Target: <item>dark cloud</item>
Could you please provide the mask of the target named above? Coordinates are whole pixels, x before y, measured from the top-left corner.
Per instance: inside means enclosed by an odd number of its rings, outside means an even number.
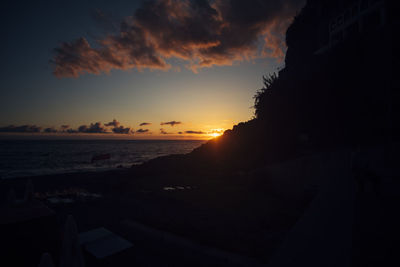
[[[78,132],[83,133],[107,133],[107,131],[103,125],[102,126],[101,122],[97,122],[95,123],[91,123],[90,126],[84,125],[80,125],[82,126],[78,127]]]
[[[105,124],[106,127],[111,127],[112,125],[112,132],[118,134],[133,134],[134,132],[131,128],[120,125],[120,122],[115,119],[112,120],[114,121]]]
[[[148,133],[149,131],[149,129],[140,129],[136,130],[136,133]]]
[[[71,134],[78,133],[78,130],[76,130],[69,128],[71,129],[67,129],[66,132]]]
[[[60,132],[73,134],[76,133],[104,133],[102,134],[112,133],[106,127],[112,126],[112,132],[118,134],[132,134],[135,132],[131,128],[122,126],[118,121],[114,120],[113,121],[104,125],[100,122],[92,123],[88,126],[89,125],[82,125],[75,129],[70,128],[69,125],[63,125],[60,127],[60,131],[51,127],[43,129],[43,133],[55,133]],[[19,132],[30,133],[35,133],[40,132],[42,128],[35,125],[28,125],[18,126],[10,125],[5,127],[0,127],[0,132],[13,132],[15,133]],[[144,132],[145,130],[140,129]]]
[[[180,132],[177,133],[180,134],[180,135],[184,133],[180,131]]]
[[[116,120],[114,118],[113,121],[105,124],[105,126],[110,127],[108,126],[118,127],[120,124],[121,123]]]
[[[100,122],[92,123],[88,126],[89,125],[82,125],[75,129],[70,128],[69,125],[64,125],[60,126],[60,131],[51,127],[43,129],[43,133],[55,133],[60,132],[73,134],[76,133],[101,133],[106,134],[111,132],[106,127],[112,126],[112,132],[118,134],[132,134],[135,132],[131,128],[122,126],[118,121],[114,119],[113,121],[104,125]],[[13,132],[17,133],[18,132],[33,133],[40,132],[42,128],[35,125],[28,125],[18,126],[11,125],[4,127],[0,127],[0,132]]]
[[[87,132],[88,130],[88,126],[86,125],[82,125],[78,127],[78,132]]]
[[[43,132],[48,133],[57,133],[58,131],[56,129],[52,128],[45,128],[43,131]]]
[[[85,38],[81,38],[71,43],[63,43],[60,47],[55,49],[56,54],[52,61],[54,68],[53,74],[57,77],[77,77],[85,72],[89,73],[98,74],[104,72],[108,73],[112,69],[127,69],[136,68],[167,69],[170,67],[162,59],[156,56],[156,48],[151,45],[146,47],[145,34],[140,28],[132,27],[129,33],[123,33],[119,36],[111,36],[106,39],[101,41],[101,47],[97,49],[91,47]]]
[[[178,125],[183,123],[179,121],[171,121],[169,122],[161,122],[160,125],[168,125],[173,126]]]
[[[171,134],[167,132],[162,128],[160,128],[160,134],[166,135],[167,134]]]
[[[113,126],[112,131],[113,133],[120,134],[132,134],[135,132],[129,127],[125,127],[119,124],[121,123],[116,120],[117,119],[113,119],[113,121],[106,124],[104,125],[108,127],[111,126]]]
[[[19,133],[37,133],[41,131],[41,127],[39,127],[35,125],[24,125],[20,126],[8,125],[10,126],[0,127],[0,132],[4,132]]]
[[[206,134],[206,132],[200,131],[196,131],[188,130],[190,131],[185,131],[186,134]]]
[[[124,126],[118,126],[120,127],[115,127],[112,129],[113,133],[118,134],[132,134],[135,132],[128,127],[125,128]]]
[[[140,126],[147,126],[152,124],[153,123],[144,122],[139,125]]]
[[[120,126],[118,121],[114,120],[113,121],[113,122],[108,123],[104,126],[100,123],[102,122],[91,123],[90,126],[83,125],[78,128],[78,132],[83,133],[109,133],[105,127],[110,126],[116,126],[112,128],[112,132],[116,134],[130,134],[134,132],[128,127]]]
[[[154,0],[145,2],[132,16],[125,19],[120,25],[119,34],[109,34],[104,38],[100,39],[94,46],[90,45],[85,38],[80,38],[72,42],[64,42],[56,49],[52,62],[54,66],[54,75],[58,77],[76,77],[85,73],[99,74],[114,69],[148,68],[153,69],[169,69],[170,65],[165,61],[170,58],[178,58],[188,62],[187,66],[196,72],[198,68],[209,67],[216,65],[231,65],[236,61],[247,60],[260,57],[271,57],[282,58],[284,54],[284,34],[294,15],[304,4],[305,0],[187,0]],[[101,12],[96,15],[98,20],[107,21],[106,16]]]

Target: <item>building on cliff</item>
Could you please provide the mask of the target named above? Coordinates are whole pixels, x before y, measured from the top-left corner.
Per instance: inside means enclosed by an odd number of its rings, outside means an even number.
[[[320,17],[328,15],[321,24],[322,28],[319,30],[318,37],[318,49],[313,53],[316,55],[323,54],[338,44],[351,37],[361,33],[378,29],[384,27],[386,23],[386,6],[384,0],[359,0],[357,1],[346,1],[347,4],[341,3],[344,1],[335,1],[335,3],[330,5],[323,1],[319,2],[318,12]],[[329,7],[329,12],[323,10]]]
[[[399,76],[396,71],[399,67],[399,40],[398,35],[400,12],[397,1],[391,0],[308,0],[306,5],[299,14],[295,17],[286,34],[287,51],[285,59],[285,68],[279,71],[280,82],[286,81],[286,85],[281,90],[280,94],[287,94],[287,101],[292,101],[289,107],[293,110],[298,104],[295,115],[299,117],[296,122],[300,128],[300,132],[313,132],[323,142],[323,138],[330,135],[332,140],[343,139],[359,142],[363,138],[365,142],[373,140],[377,142],[387,139],[389,144],[391,137],[400,140],[400,99]],[[321,114],[319,118],[312,116],[317,111]],[[327,124],[322,127],[321,121]],[[289,81],[297,81],[293,85]],[[300,96],[304,99],[300,103]],[[307,113],[306,109],[313,110]],[[314,105],[310,104],[314,100]]]

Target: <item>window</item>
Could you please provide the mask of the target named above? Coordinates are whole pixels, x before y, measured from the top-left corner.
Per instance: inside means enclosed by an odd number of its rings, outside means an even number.
[[[365,30],[370,30],[375,29],[379,27],[381,23],[380,10],[378,9],[371,13],[364,16],[363,19],[363,26]]]
[[[359,27],[358,22],[357,22],[350,24],[347,28],[346,26],[345,33],[346,37],[351,37],[357,35],[359,32]]]
[[[351,15],[353,18],[357,16],[358,14],[358,6],[353,6],[351,10]]]
[[[348,10],[347,10],[344,15],[344,21],[347,22],[349,21],[351,17],[351,13],[350,12],[352,11]]]
[[[344,21],[344,19],[343,15],[342,15],[338,17],[337,20],[337,26],[339,26],[343,25]]]
[[[330,31],[331,31],[335,30],[336,26],[336,19],[335,19],[331,21],[330,26]]]
[[[332,43],[335,44],[336,44],[343,41],[343,33],[341,32],[339,32],[333,35],[332,36]]]
[[[361,6],[360,7],[361,11],[365,11],[368,7],[368,0],[362,0],[361,2]]]
[[[381,2],[381,0],[370,0],[370,4],[373,5],[379,2]]]

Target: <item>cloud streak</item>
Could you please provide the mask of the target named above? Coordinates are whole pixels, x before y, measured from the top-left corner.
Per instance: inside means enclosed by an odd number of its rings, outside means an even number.
[[[120,127],[115,127],[112,129],[113,133],[118,134],[132,134],[135,132],[128,127],[125,128],[124,126],[118,126]]]
[[[168,134],[172,134],[167,132],[162,128],[160,128],[160,134],[167,135]]]
[[[231,65],[235,62],[262,57],[273,57],[282,59],[285,47],[283,40],[285,30],[295,14],[303,5],[306,0],[276,0],[272,1],[250,0],[155,0],[144,2],[142,6],[136,10],[134,14],[121,22],[119,32],[113,35],[108,35],[92,45],[83,37],[71,42],[64,42],[54,50],[54,56],[52,60],[54,75],[58,77],[77,77],[85,73],[97,74],[106,73],[113,69],[127,70],[136,68],[140,70],[144,68],[168,70],[172,66],[166,61],[171,58],[181,59],[186,62],[186,66],[196,72],[200,68],[227,65]]]
[[[58,130],[51,127],[49,128],[45,128],[43,131],[43,132],[48,133],[57,133],[58,131]]]
[[[137,132],[135,133],[139,134],[148,133],[149,131],[149,129],[139,129],[135,131]]]
[[[17,133],[36,133],[40,132],[42,128],[38,126],[34,125],[24,125],[20,126],[8,125],[10,126],[0,127],[0,132]]]
[[[188,130],[190,131],[185,131],[186,134],[207,134],[207,133],[202,131],[198,131]]]
[[[89,125],[80,125],[77,129],[73,129],[68,125],[61,125],[59,130],[52,127],[44,128],[42,132],[42,127],[34,125],[28,125],[16,126],[12,125],[0,127],[0,133],[53,133],[61,133],[74,134],[78,133],[91,134],[108,134],[112,133],[117,134],[133,134],[134,130],[129,127],[125,127],[118,122],[115,118],[113,121],[105,124],[104,125],[100,122],[92,123]],[[138,131],[144,133],[149,130],[144,130],[141,129]]]
[[[108,126],[118,127],[120,125],[120,121],[119,123],[116,119],[113,119],[113,121],[105,124],[105,126],[110,127]]]
[[[63,132],[68,130],[70,127],[69,125],[61,125],[60,128],[62,132],[63,130]]]
[[[132,134],[135,132],[129,127],[125,127],[122,125],[120,125],[120,122],[114,119],[112,122],[107,123],[103,125],[102,124],[101,122],[91,123],[88,127],[87,125],[83,125],[79,126],[77,130],[69,129],[66,131],[69,133],[96,133],[105,134],[110,133],[110,129],[106,127],[112,127],[111,132],[115,134]]]
[[[83,133],[107,133],[107,131],[105,127],[103,126],[101,122],[95,122],[97,123],[92,123],[88,126],[86,125],[82,125],[78,127],[78,132]]]
[[[179,121],[170,121],[168,122],[161,122],[160,125],[169,125],[173,127],[173,126],[178,125],[183,123]]]
[[[152,124],[153,123],[144,122],[139,125],[140,126],[147,126]]]

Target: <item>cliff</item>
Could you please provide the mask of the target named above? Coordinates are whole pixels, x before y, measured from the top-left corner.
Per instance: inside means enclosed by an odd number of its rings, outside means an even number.
[[[399,136],[400,96],[398,86],[398,76],[393,75],[398,66],[398,40],[394,37],[399,23],[394,1],[339,1],[329,0],[319,1],[309,0],[303,9],[294,19],[286,34],[287,52],[285,60],[285,67],[277,76],[271,75],[264,78],[264,87],[255,95],[255,118],[247,122],[241,123],[226,131],[223,136],[209,142],[185,156],[173,156],[148,162],[142,167],[157,166],[162,169],[186,170],[193,169],[244,170],[314,152],[339,147],[390,143]]]

